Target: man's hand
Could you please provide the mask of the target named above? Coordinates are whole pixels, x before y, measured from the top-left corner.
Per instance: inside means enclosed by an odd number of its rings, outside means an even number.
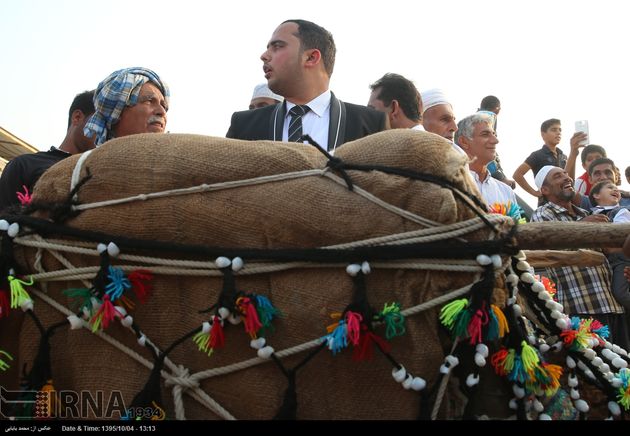
[[[585,217],[581,220],[579,221],[592,222],[597,222],[602,223],[609,222],[609,220],[607,216],[603,214],[597,214],[593,215],[590,215]]]
[[[588,136],[586,133],[582,132],[577,132],[571,137],[570,141],[571,151],[572,152],[576,154],[579,154],[579,149],[585,145],[581,144],[581,142],[587,140]]]

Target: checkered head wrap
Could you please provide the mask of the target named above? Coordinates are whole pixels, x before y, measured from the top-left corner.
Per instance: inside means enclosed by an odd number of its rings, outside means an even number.
[[[125,107],[136,105],[141,86],[150,81],[160,89],[166,101],[167,108],[170,94],[168,87],[159,77],[156,73],[149,69],[140,67],[134,67],[119,70],[112,73],[98,85],[94,98],[95,113],[89,118],[84,128],[84,134],[87,138],[96,135],[95,145],[99,145],[111,138],[111,129],[118,121]]]

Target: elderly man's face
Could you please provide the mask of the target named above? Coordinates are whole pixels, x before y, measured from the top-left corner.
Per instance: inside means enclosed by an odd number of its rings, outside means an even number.
[[[121,137],[134,134],[143,133],[164,133],[167,120],[167,110],[165,98],[157,86],[152,83],[148,82],[142,86],[135,106],[128,106],[122,111],[120,119],[112,128],[115,137]]]
[[[453,141],[454,134],[457,129],[457,125],[455,122],[455,117],[452,108],[450,104],[441,104],[428,108],[423,115],[423,127],[428,132],[434,133],[447,139]]]

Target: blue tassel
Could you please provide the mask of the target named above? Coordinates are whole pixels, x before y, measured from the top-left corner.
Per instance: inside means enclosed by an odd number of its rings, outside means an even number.
[[[592,330],[601,337],[605,339],[609,337],[610,334],[608,325],[603,325],[602,327],[597,330]]]
[[[280,315],[280,311],[276,308],[275,308],[267,297],[262,295],[256,295],[255,298],[258,315],[263,327],[269,327],[273,318]]]
[[[125,290],[131,289],[131,283],[126,277],[122,269],[120,268],[109,266],[107,271],[109,271],[108,276],[110,283],[106,286],[105,291],[110,297],[111,301],[114,301],[120,298]]]
[[[333,332],[321,338],[326,341],[328,345],[328,347],[332,352],[334,356],[343,349],[347,347],[348,345],[347,330],[347,326],[344,320],[340,320],[338,325]]]
[[[488,331],[487,329],[486,339],[491,341],[499,338],[499,323],[494,312],[491,308],[489,311],[488,309],[489,320]]]

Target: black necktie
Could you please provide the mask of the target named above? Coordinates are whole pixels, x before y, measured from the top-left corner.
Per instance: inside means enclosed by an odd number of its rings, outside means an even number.
[[[301,106],[297,105],[288,110],[291,117],[290,122],[288,130],[288,142],[298,142],[303,134],[302,125],[302,117],[311,109],[306,105]]]

